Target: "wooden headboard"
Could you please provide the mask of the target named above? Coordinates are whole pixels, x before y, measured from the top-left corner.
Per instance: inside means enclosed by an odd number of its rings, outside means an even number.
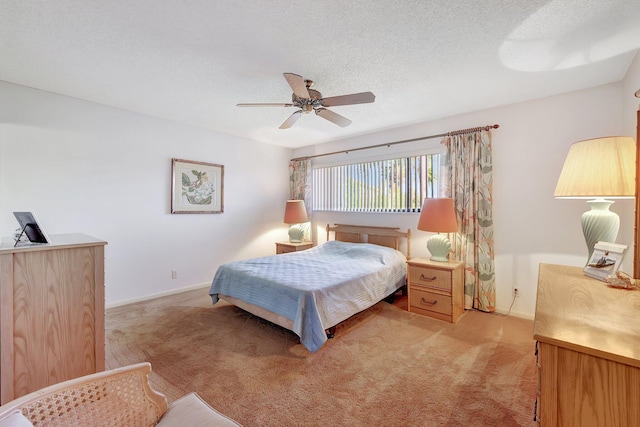
[[[406,258],[410,260],[410,229],[403,233],[398,227],[363,226],[357,225],[336,224],[333,226],[327,224],[326,228],[328,241],[330,236],[330,232],[334,232],[334,240],[346,242],[359,243],[370,243],[388,247],[398,250],[402,249],[400,243],[402,238],[406,238],[407,244]]]

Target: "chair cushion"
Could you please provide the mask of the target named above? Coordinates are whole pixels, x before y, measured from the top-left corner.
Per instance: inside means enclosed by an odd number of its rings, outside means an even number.
[[[10,413],[7,417],[0,419],[0,427],[33,427],[33,425],[22,413],[19,409],[16,409],[15,412]]]
[[[163,416],[157,426],[176,426],[180,427],[191,426],[204,426],[237,427],[241,425],[228,417],[218,412],[201,399],[197,393],[193,392],[171,403],[168,410]]]

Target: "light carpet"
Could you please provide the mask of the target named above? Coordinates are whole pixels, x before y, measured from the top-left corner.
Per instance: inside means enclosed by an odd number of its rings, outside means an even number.
[[[454,325],[405,311],[396,306],[381,302],[337,326],[336,338],[330,340],[316,353],[311,353],[302,346],[295,334],[223,302],[212,305],[206,290],[195,290],[176,295],[128,305],[107,310],[107,369],[148,360],[152,365],[151,383],[171,401],[194,390],[216,409],[248,426],[532,426],[536,384],[536,372],[532,321],[470,311]]]

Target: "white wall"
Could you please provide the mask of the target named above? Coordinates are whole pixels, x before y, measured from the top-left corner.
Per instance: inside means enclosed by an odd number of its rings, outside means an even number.
[[[286,239],[286,225],[281,223],[284,202],[288,197],[288,161],[291,151],[113,108],[0,82],[0,233],[7,237],[18,226],[10,212],[17,210],[35,210],[48,233],[84,232],[109,241],[106,251],[107,303],[114,304],[209,282],[220,263],[274,252],[273,241]],[[580,215],[588,208],[583,201],[555,200],[552,193],[569,146],[575,141],[614,134],[635,135],[635,116],[639,100],[632,95],[640,86],[640,59],[636,57],[623,82],[548,98],[463,115],[296,150],[294,157],[412,138],[498,122],[501,127],[493,132],[495,244],[498,312],[509,309],[513,286],[522,294],[514,303],[512,313],[530,318],[534,313],[538,263],[543,262],[582,266],[587,255],[580,227]],[[169,215],[170,159],[174,157],[225,164],[225,212],[220,215]],[[395,226],[412,229],[412,256],[429,256],[425,246],[429,234],[415,229],[418,214],[339,214],[316,212],[313,219],[317,239],[323,242],[326,223],[351,223]],[[622,216],[618,242],[633,246],[633,201],[617,201],[611,208]],[[387,152],[404,153],[440,145],[438,139],[347,154],[352,159],[379,155]],[[622,270],[632,272],[631,255],[625,258]],[[178,269],[178,280],[171,280],[170,270]],[[344,154],[323,161],[344,160]]]
[[[111,305],[210,282],[218,265],[227,261],[274,253],[274,241],[286,238],[286,225],[282,223],[283,210],[288,194],[288,164],[290,150],[178,124],[164,120],[11,84],[0,81],[0,234],[9,237],[18,226],[11,212],[19,210],[34,210],[48,234],[81,232],[106,240],[106,302]],[[171,157],[224,164],[224,214],[170,214]],[[178,270],[178,279],[172,280],[171,269]]]
[[[343,141],[298,149],[293,154],[299,156],[383,143],[442,133],[447,131],[497,123],[501,128],[492,131],[494,170],[494,231],[497,297],[497,311],[506,312],[512,302],[512,288],[517,287],[521,296],[513,304],[512,313],[525,317],[534,317],[538,267],[541,262],[580,266],[586,262],[587,253],[580,225],[580,215],[589,208],[583,200],[554,200],[553,192],[569,146],[576,141],[603,136],[626,133],[623,124],[622,82],[552,97],[458,116]],[[425,244],[429,234],[416,230],[418,214],[336,214],[316,211],[313,218],[320,242],[326,238],[322,230],[327,222],[335,222],[395,226],[412,229],[412,257],[429,256]],[[620,200],[611,208],[622,216],[618,242],[633,246],[633,200]],[[413,151],[417,146],[430,147],[439,146],[439,139],[332,156],[335,161],[375,155],[385,152]],[[622,269],[632,273],[631,257],[626,257]],[[332,161],[320,157],[317,161]]]

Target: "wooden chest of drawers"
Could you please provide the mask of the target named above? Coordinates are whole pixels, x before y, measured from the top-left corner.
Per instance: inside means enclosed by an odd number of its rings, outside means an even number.
[[[13,247],[12,239],[1,242],[0,251],[0,405],[34,391],[60,382],[105,370],[104,249],[106,242],[83,234],[50,235],[51,244]]]
[[[634,427],[640,425],[640,328],[638,309],[640,305],[640,292],[630,290],[609,288],[606,283],[585,276],[581,267],[540,264],[533,337],[538,343],[537,361],[538,369],[538,392],[536,420],[541,427]]]
[[[408,261],[408,311],[455,323],[464,312],[464,283],[462,262],[458,261],[440,262],[431,261],[426,259],[416,259]]]

